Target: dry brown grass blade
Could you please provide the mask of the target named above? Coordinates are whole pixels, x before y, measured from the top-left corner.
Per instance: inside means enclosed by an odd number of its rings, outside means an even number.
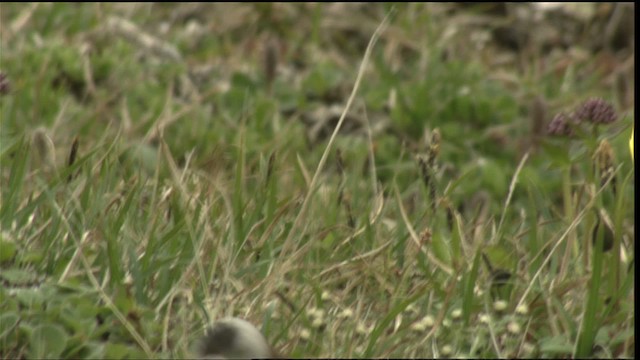
[[[284,242],[281,256],[285,261],[273,267],[269,275],[274,274],[281,277],[285,274],[287,269],[304,253],[300,251],[293,254],[295,245],[294,236],[301,237],[305,231],[298,231],[309,207],[311,197],[315,190],[321,172],[324,167],[331,149],[334,143],[338,133],[343,124],[347,114],[351,108],[368,64],[374,46],[383,30],[389,21],[390,15],[389,13],[379,25],[370,40],[364,55],[351,93],[344,109],[328,143],[309,185],[308,190],[299,212],[295,219],[292,227],[289,232],[287,237]]]
[[[357,229],[354,233],[345,239],[336,249],[337,251],[347,244],[353,239],[360,235],[366,231],[367,227],[374,225],[382,212],[384,205],[384,195],[380,192],[375,199],[376,206],[374,210],[370,215],[370,220],[369,218],[368,224],[366,224]]]
[[[504,205],[502,214],[499,222],[498,227],[496,234],[501,234],[502,225],[503,225],[506,214],[514,191],[517,180],[521,171],[529,156],[529,152],[526,152],[522,158],[513,176],[510,184],[509,189],[508,195]]]
[[[343,261],[328,268],[322,271],[320,274],[316,275],[316,279],[321,277],[341,267],[353,262],[366,259],[370,257],[374,257],[375,256],[385,249],[396,240],[392,239],[379,247],[368,252],[354,257],[350,259]]]
[[[1,31],[3,40],[7,42],[10,42],[14,35],[20,33],[29,22],[37,9],[42,3],[35,2],[33,3],[19,14],[14,21],[11,22],[8,29],[5,29],[4,26],[0,26],[3,31]]]
[[[93,287],[98,293],[101,299],[119,321],[127,330],[132,337],[145,353],[146,357],[150,359],[155,358],[154,353],[147,342],[125,315],[118,308],[112,299],[105,291],[103,287],[98,281],[94,274],[88,259],[87,259],[82,250],[82,244],[86,238],[86,233],[81,240],[77,238],[67,217],[57,203],[53,203],[54,209],[64,225],[69,235],[76,244],[78,250],[74,256],[77,255],[81,262],[84,271]]]
[[[582,219],[586,216],[587,212],[591,210],[599,194],[608,187],[606,186],[611,179],[601,187],[595,195],[584,207],[580,213],[576,216],[572,222],[566,229],[549,252],[537,271],[532,278],[528,286],[522,295],[516,307],[520,306],[524,303],[527,296],[536,280],[540,275],[543,269],[545,269],[551,258],[560,245],[561,245],[571,232],[573,232],[582,221]]]
[[[411,238],[420,250],[427,255],[428,259],[432,262],[443,271],[449,275],[453,275],[453,270],[448,266],[435,257],[431,252],[425,250],[420,241],[419,237],[415,231],[409,220],[401,200],[399,192],[396,185],[394,189],[399,209],[404,222],[406,227],[410,234]]]

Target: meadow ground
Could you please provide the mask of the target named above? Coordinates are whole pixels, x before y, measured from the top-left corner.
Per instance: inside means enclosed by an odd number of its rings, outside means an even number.
[[[629,146],[634,114],[634,4],[541,5],[525,4],[16,4],[0,4],[0,358],[188,358],[208,322],[230,314],[253,321],[280,352],[296,357],[634,357],[634,171]]]

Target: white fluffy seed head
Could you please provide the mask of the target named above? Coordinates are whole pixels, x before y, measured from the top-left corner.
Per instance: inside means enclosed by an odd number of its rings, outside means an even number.
[[[431,327],[434,325],[435,321],[432,315],[426,315],[425,317],[421,319],[421,322],[427,327]]]
[[[360,321],[357,325],[355,330],[357,334],[362,335],[367,335],[371,332],[371,328],[361,322]]]
[[[36,159],[39,166],[45,169],[55,169],[55,147],[53,142],[47,131],[44,127],[39,127],[33,131],[32,138],[32,145],[35,149]]]
[[[521,328],[519,324],[516,322],[512,321],[508,323],[507,328],[508,332],[514,335],[518,335],[520,332]]]
[[[307,341],[311,336],[311,334],[309,330],[307,329],[302,329],[299,335],[302,340]]]
[[[347,308],[345,309],[341,311],[343,312],[339,313],[338,317],[341,318],[347,319],[353,317],[353,310],[349,309],[351,308]]]
[[[324,326],[325,324],[323,319],[321,318],[316,318],[312,320],[311,327],[316,328],[320,328]]]
[[[411,329],[417,332],[423,332],[426,330],[426,326],[421,322],[419,321],[417,322],[416,322],[411,325]]]
[[[459,309],[454,309],[451,314],[451,317],[456,320],[460,318],[462,315],[462,310],[458,308]]]
[[[448,344],[446,345],[444,345],[441,349],[441,355],[446,357],[447,356],[451,355],[453,351],[453,349],[450,344],[449,346]]]
[[[519,315],[527,315],[529,310],[527,305],[526,304],[522,304],[516,307],[516,313]]]
[[[499,312],[503,311],[508,307],[508,303],[506,301],[502,300],[497,300],[499,301],[495,301],[493,305],[494,309],[494,310]]]
[[[486,314],[481,314],[479,317],[479,321],[484,324],[488,324],[491,320],[490,316]]]
[[[403,311],[403,312],[408,313],[418,313],[418,309],[417,308],[414,304],[409,304]]]
[[[430,315],[427,315],[411,326],[412,330],[420,332],[432,327],[433,326],[435,322],[434,318]]]

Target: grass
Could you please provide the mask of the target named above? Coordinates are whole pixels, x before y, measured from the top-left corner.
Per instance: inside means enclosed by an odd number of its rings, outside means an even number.
[[[634,108],[623,105],[621,92],[591,58],[563,62],[531,45],[556,71],[537,68],[536,57],[523,64],[489,65],[500,49],[490,45],[475,56],[468,38],[445,32],[456,21],[442,4],[370,5],[366,11],[339,4],[324,7],[305,5],[1,4],[2,41],[0,70],[10,78],[10,92],[1,95],[0,148],[0,354],[2,358],[171,358],[192,356],[193,346],[209,321],[232,314],[259,324],[275,347],[294,357],[634,357],[634,172],[628,149]],[[573,139],[546,137],[543,129],[556,111],[568,111],[593,95],[613,100],[621,118],[609,126],[584,126]],[[127,24],[111,19],[125,19],[138,29],[127,30]],[[543,98],[542,105],[531,105],[534,97]],[[540,106],[541,120],[531,107]]]

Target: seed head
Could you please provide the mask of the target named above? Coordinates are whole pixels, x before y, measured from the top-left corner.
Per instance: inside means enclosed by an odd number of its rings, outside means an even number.
[[[357,325],[355,330],[357,334],[362,335],[367,335],[371,332],[372,328],[368,326],[361,322],[360,321]]]
[[[42,127],[34,129],[32,136],[32,143],[35,148],[37,156],[40,166],[46,169],[55,169],[55,147],[53,142],[46,129]]]
[[[349,309],[351,308],[346,308],[339,314],[338,315],[339,318],[344,318],[344,319],[353,317],[353,310]]]
[[[441,355],[447,357],[451,355],[453,351],[453,349],[450,344],[449,346],[448,344],[446,345],[444,345],[441,350]]]
[[[330,300],[332,300],[332,296],[331,293],[325,290],[325,291],[322,292],[321,296],[321,300],[325,301]]]
[[[325,324],[323,318],[317,318],[313,319],[311,326],[314,328],[318,329],[323,328]]]
[[[454,309],[451,314],[451,317],[455,320],[459,319],[462,315],[462,310],[458,308],[456,309]]]
[[[499,301],[495,301],[493,305],[495,311],[500,312],[504,311],[507,307],[508,305],[506,301],[502,300],[497,300]]]
[[[516,313],[520,315],[527,315],[529,310],[527,305],[526,304],[522,304],[516,307]]]
[[[301,339],[305,341],[309,339],[311,335],[310,331],[307,329],[302,329],[299,335]]]
[[[413,324],[412,328],[415,330],[423,329],[429,328],[433,326],[435,322],[434,318],[430,315],[427,315],[421,319],[416,323]]]
[[[520,325],[516,322],[514,321],[508,322],[507,329],[511,334],[516,335],[520,333],[521,329]]]

